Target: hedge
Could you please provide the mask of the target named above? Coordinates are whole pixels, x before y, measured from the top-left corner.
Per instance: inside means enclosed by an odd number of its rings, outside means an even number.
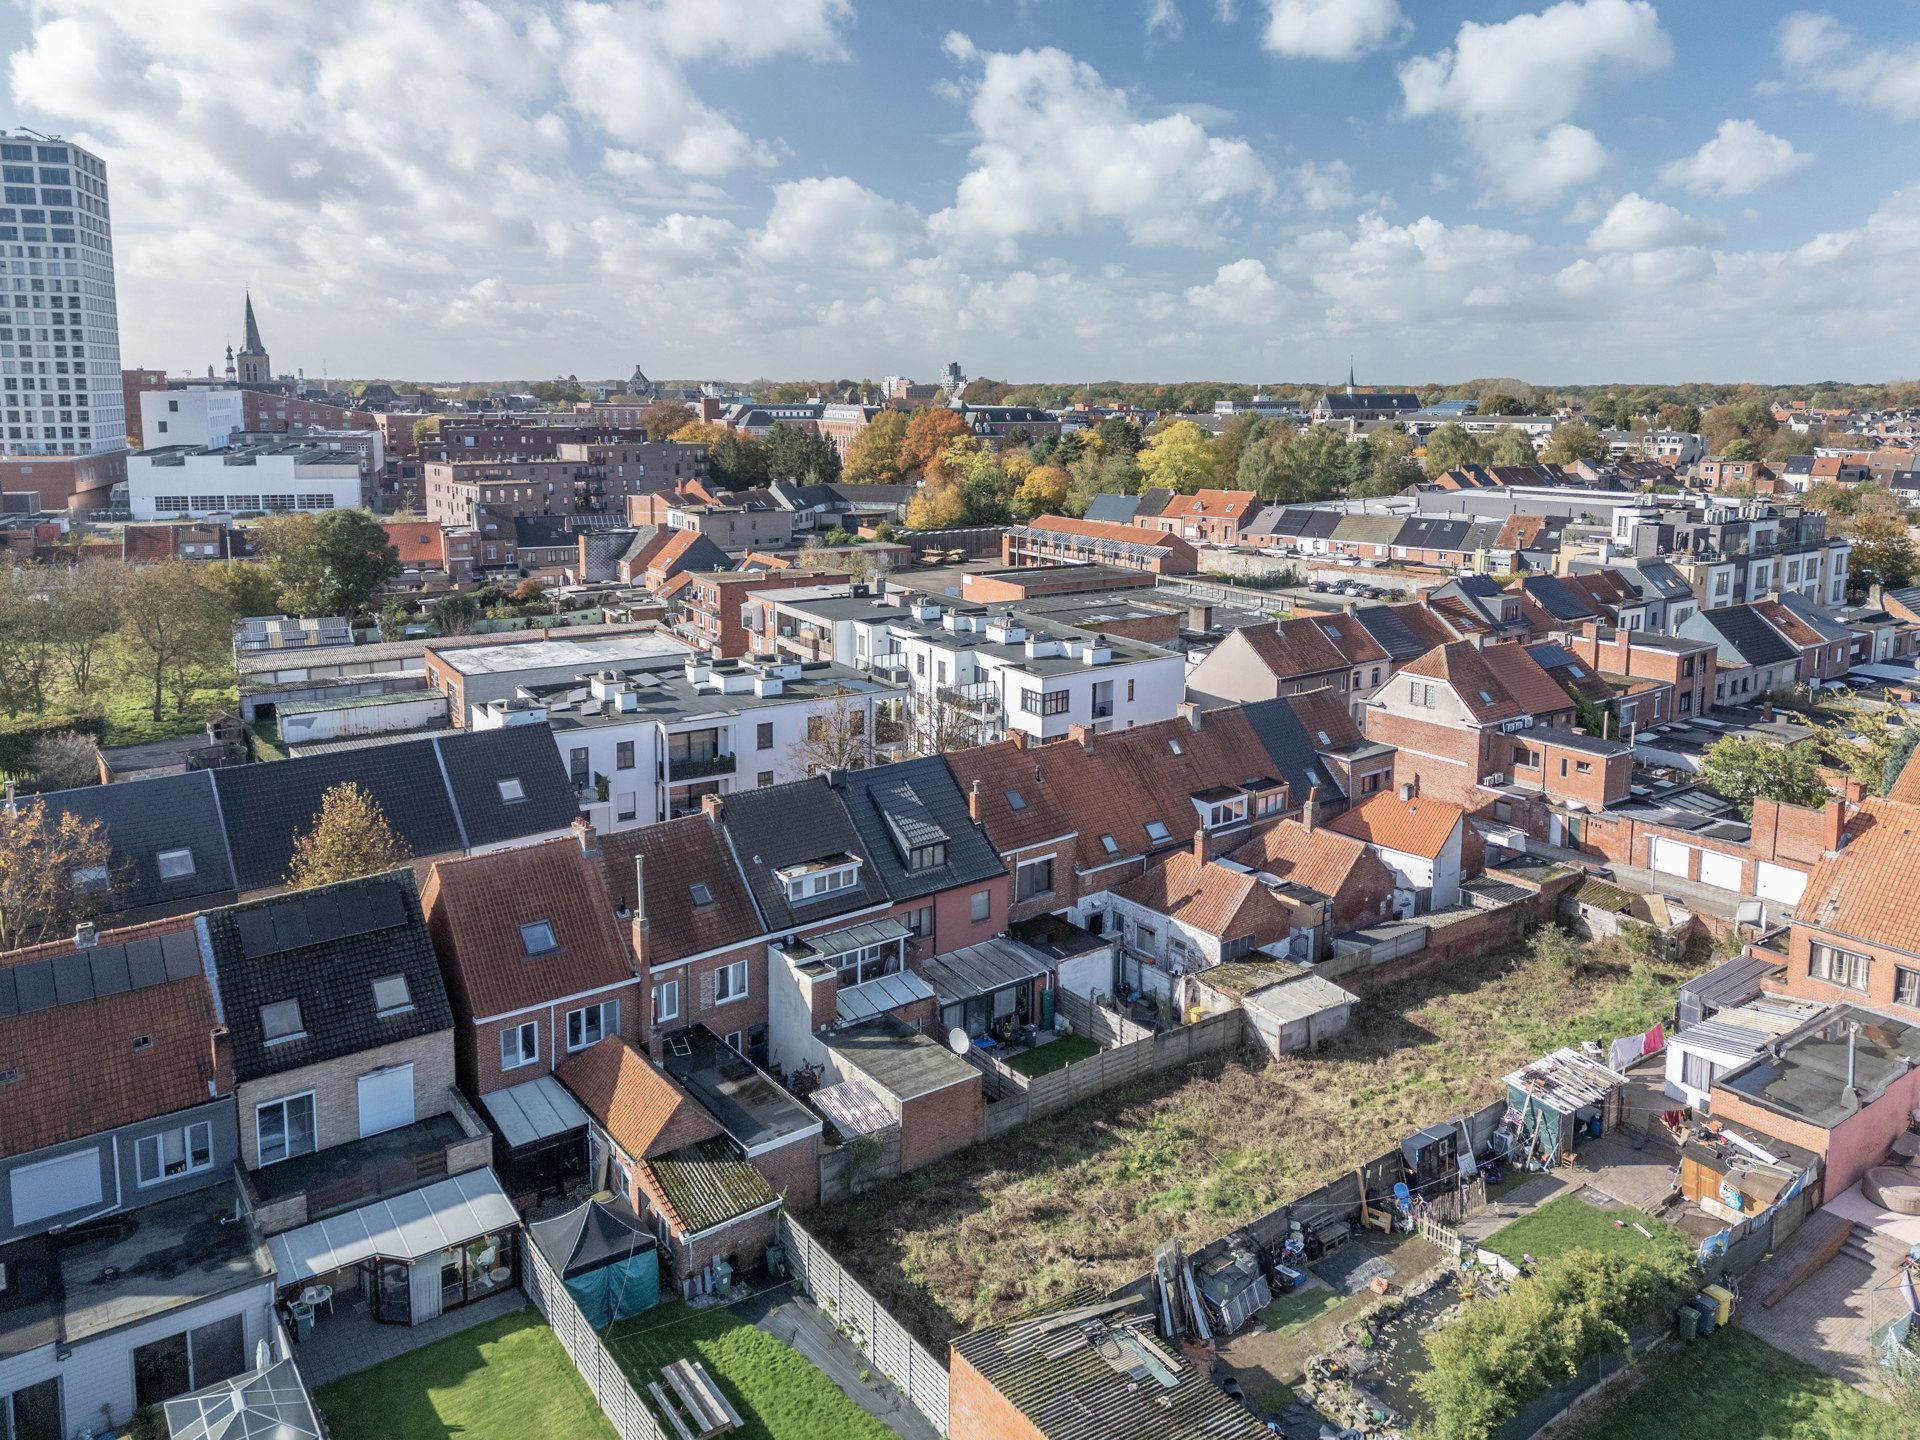
[[[106,729],[105,715],[98,713],[84,714],[40,715],[0,720],[0,773],[26,775],[32,771],[31,752],[36,741],[42,737],[73,731],[88,735],[98,744],[104,740]]]

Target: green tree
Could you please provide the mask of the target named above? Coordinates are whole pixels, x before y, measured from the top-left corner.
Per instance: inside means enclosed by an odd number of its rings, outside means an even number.
[[[880,412],[863,428],[850,445],[843,478],[851,483],[874,484],[898,484],[902,478],[900,457],[909,419],[902,411],[889,409]]]
[[[1912,583],[1916,568],[1916,551],[1907,526],[1903,519],[1893,519],[1878,515],[1858,515],[1850,524],[1850,535],[1853,545],[1853,569],[1862,580],[1872,580],[1887,588],[1899,588]]]
[[[38,713],[46,708],[49,681],[54,677],[56,654],[56,613],[37,571],[21,568],[0,568],[0,705],[10,717],[26,710]]]
[[[106,641],[118,630],[121,622],[121,608],[130,571],[118,561],[92,560],[49,573],[47,582],[52,608],[52,639],[57,658],[70,688],[81,697],[91,695]]]
[[[1425,477],[1419,462],[1412,458],[1413,440],[1402,428],[1390,427],[1376,431],[1357,443],[1361,451],[1362,469],[1350,492],[1357,497],[1370,498],[1391,496],[1422,482]]]
[[[277,612],[279,605],[278,587],[270,570],[264,565],[246,561],[229,561],[203,567],[201,574],[201,582],[221,597],[234,618],[270,615]]]
[[[1818,769],[1818,746],[1805,744],[1783,747],[1758,738],[1725,735],[1705,751],[1698,774],[1699,783],[1737,805],[1744,816],[1750,818],[1755,798],[1766,798],[1784,804],[1811,806],[1823,803],[1828,793]]]
[[[1489,464],[1511,466],[1529,466],[1539,463],[1539,456],[1531,440],[1525,432],[1515,427],[1504,427],[1497,433],[1489,450]]]
[[[1751,462],[1761,458],[1759,445],[1748,437],[1741,436],[1729,442],[1720,453],[1720,458],[1728,461],[1741,462]]]
[[[725,431],[709,442],[709,475],[722,487],[730,490],[749,489],[765,484],[769,477],[768,457],[765,445],[755,437],[732,431]]]
[[[1070,480],[1065,509],[1069,515],[1083,515],[1095,497],[1101,494],[1137,494],[1140,487],[1141,475],[1137,459],[1130,455],[1083,454],[1067,466]]]
[[[1856,699],[1844,699],[1824,706],[1826,718],[1817,726],[1828,762],[1877,794],[1884,794],[1890,780],[1906,757],[1920,728],[1899,721],[1897,712],[1889,707],[1866,704]]]
[[[170,682],[175,695],[176,710],[181,712],[194,675],[231,658],[231,615],[224,598],[202,583],[189,562],[172,561],[136,572],[128,582],[123,599],[121,635],[131,666],[152,684],[151,718],[160,721]]]
[[[411,428],[411,439],[413,447],[416,451],[432,442],[437,437],[440,425],[440,416],[431,415],[415,420]]]
[[[378,592],[401,574],[401,558],[377,519],[362,509],[338,509],[321,513],[272,516],[259,528],[259,547],[283,605],[295,614],[356,616],[366,611]]]
[[[1013,511],[1023,519],[1031,519],[1039,515],[1060,513],[1066,505],[1070,478],[1066,471],[1056,466],[1037,466],[1020,483],[1013,497]]]
[[[1273,421],[1250,411],[1244,411],[1233,415],[1214,437],[1217,472],[1223,479],[1237,484],[1240,463],[1246,446],[1272,426]]]
[[[1774,461],[1784,461],[1794,456],[1811,455],[1817,447],[1816,437],[1810,432],[1782,429],[1777,431],[1765,448],[1765,458]]]
[[[1127,419],[1114,415],[1101,422],[1095,431],[1103,453],[1136,454],[1142,445],[1141,431]]]
[[[1682,403],[1667,403],[1660,406],[1656,414],[1656,425],[1663,429],[1691,433],[1699,431],[1702,417],[1700,409],[1696,406]]]
[[[1450,422],[1437,427],[1426,437],[1423,469],[1430,479],[1449,470],[1466,466],[1482,466],[1488,463],[1488,451],[1482,442],[1458,423]]]
[[[1477,413],[1481,415],[1495,416],[1522,415],[1529,413],[1526,403],[1512,395],[1501,393],[1494,393],[1482,397],[1478,402]]]
[[[1145,485],[1165,488],[1180,494],[1191,494],[1215,484],[1217,465],[1211,438],[1201,427],[1190,421],[1177,421],[1160,430],[1145,442],[1137,456]]]
[[[472,633],[476,624],[482,617],[482,606],[474,595],[462,593],[441,596],[428,607],[427,615],[442,636],[460,636]]]
[[[1554,427],[1540,456],[1541,461],[1549,464],[1566,465],[1581,460],[1600,463],[1608,458],[1609,450],[1604,436],[1592,425],[1577,421],[1566,421]]]
[[[815,432],[786,424],[775,424],[765,438],[768,479],[798,481],[810,479],[815,482],[836,480],[840,473],[840,459],[831,441]]]
[[[406,841],[392,830],[381,806],[355,783],[349,780],[326,790],[309,830],[296,835],[286,883],[294,889],[305,889],[384,872],[408,864],[413,857]]]
[[[690,406],[676,402],[658,402],[647,407],[641,414],[640,423],[649,440],[659,441],[668,440],[687,425],[699,422],[699,416]]]

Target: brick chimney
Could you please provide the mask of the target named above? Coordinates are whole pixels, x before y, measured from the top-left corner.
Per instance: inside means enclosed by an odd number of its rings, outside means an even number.
[[[970,819],[976,823],[980,820],[980,783],[977,778],[971,782],[968,793],[968,807]]]
[[[1821,843],[1823,851],[1831,853],[1839,850],[1849,808],[1843,801],[1829,798],[1822,812],[1821,821]]]
[[[634,860],[635,900],[630,924],[633,949],[642,966],[646,965],[648,931],[649,927],[645,894],[645,879],[644,856],[636,853]]]
[[[589,858],[596,857],[599,853],[596,834],[590,822],[583,817],[576,817],[571,826],[573,835],[583,854]]]
[[[1310,785],[1302,809],[1302,823],[1308,832],[1314,831],[1317,826],[1318,785]]]
[[[1030,742],[1027,732],[1017,729],[1010,732],[1009,737],[1016,749],[1025,750]]]
[[[1084,751],[1092,751],[1094,740],[1095,729],[1089,724],[1076,723],[1069,726],[1067,736],[1069,742],[1078,744]]]
[[[1198,731],[1201,727],[1201,707],[1195,702],[1188,700],[1183,700],[1176,705],[1176,713],[1186,720],[1191,730]]]
[[[706,793],[701,796],[701,812],[711,824],[719,825],[724,815],[724,797],[717,793]]]
[[[1204,866],[1210,860],[1210,835],[1203,826],[1196,828],[1193,838],[1193,853],[1197,862]]]

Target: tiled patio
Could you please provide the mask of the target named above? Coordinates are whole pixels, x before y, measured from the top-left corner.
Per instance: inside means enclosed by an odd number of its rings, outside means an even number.
[[[374,1323],[358,1294],[343,1294],[335,1300],[336,1313],[319,1312],[312,1336],[304,1343],[296,1344],[294,1357],[309,1385],[316,1386],[356,1373],[530,1304],[524,1292],[516,1286],[413,1327]]]

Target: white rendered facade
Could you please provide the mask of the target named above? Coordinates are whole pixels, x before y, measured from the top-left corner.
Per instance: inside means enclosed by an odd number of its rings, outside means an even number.
[[[142,433],[149,447],[187,446],[225,448],[235,432],[244,429],[244,404],[240,390],[202,385],[140,393]]]
[[[74,143],[22,132],[0,133],[0,324],[0,398],[4,398],[4,450],[8,455],[93,455],[125,449],[126,433],[109,206],[104,162]]]
[[[135,453],[128,457],[129,508],[135,521],[231,514],[316,512],[362,505],[361,472],[355,455],[291,446],[283,450],[226,449]]]

